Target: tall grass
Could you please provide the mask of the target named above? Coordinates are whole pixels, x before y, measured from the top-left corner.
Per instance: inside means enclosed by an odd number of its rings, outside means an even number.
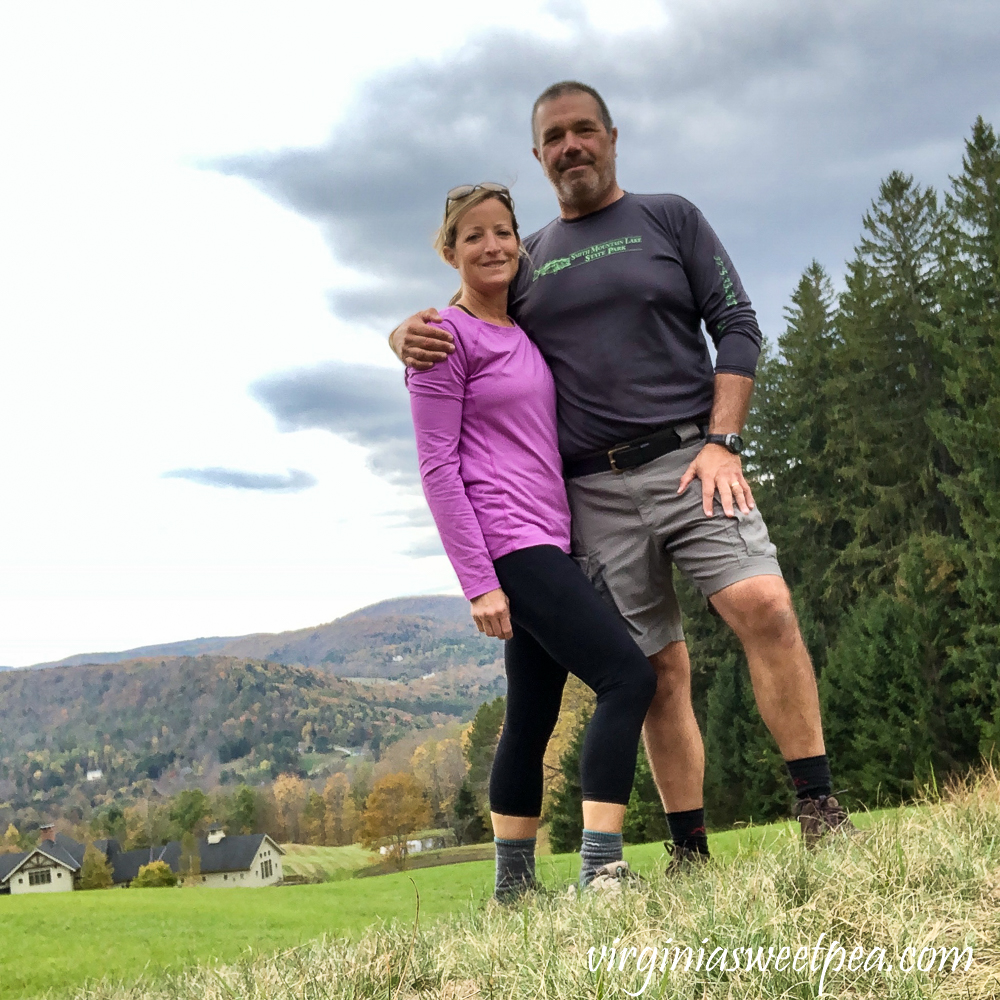
[[[656,875],[640,888],[615,895],[584,894],[571,900],[562,889],[539,893],[517,908],[502,908],[487,899],[443,920],[374,927],[358,941],[324,939],[271,956],[250,956],[236,964],[198,968],[150,986],[123,988],[104,983],[78,995],[93,1000],[370,1000],[458,1000],[544,997],[562,1000],[597,1000],[629,994],[690,1000],[796,998],[826,996],[981,1000],[1000,996],[1000,779],[992,770],[951,790],[929,808],[881,821],[861,839],[836,841],[810,854],[794,843],[746,854],[677,879]],[[948,954],[943,972],[936,952],[933,972],[911,968],[928,948],[972,948],[971,966],[966,951],[952,972],[956,951]],[[857,946],[870,964],[884,950],[883,968],[847,970],[850,955]],[[796,949],[817,947],[807,955],[814,968],[792,968]],[[834,940],[844,948],[843,967],[825,959]],[[747,971],[747,947],[768,966]],[[686,969],[686,951],[674,967],[675,947],[691,947],[692,960]],[[774,965],[782,947],[789,949],[782,970]],[[663,947],[668,948],[665,970],[660,971]],[[723,947],[725,972],[716,967]]]

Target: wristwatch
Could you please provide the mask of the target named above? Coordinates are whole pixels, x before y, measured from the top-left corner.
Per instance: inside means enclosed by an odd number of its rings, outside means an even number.
[[[733,454],[739,455],[743,451],[744,443],[741,437],[735,433],[727,434],[708,434],[705,439],[706,443],[711,443],[720,445],[724,447]]]

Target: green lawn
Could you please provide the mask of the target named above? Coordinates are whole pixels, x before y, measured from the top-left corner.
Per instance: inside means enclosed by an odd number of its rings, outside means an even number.
[[[303,876],[312,879],[331,881],[351,876],[354,870],[379,862],[380,856],[358,845],[334,847],[293,844],[281,844],[282,848],[286,853],[282,861],[283,868],[286,874]]]
[[[175,971],[212,960],[231,961],[247,951],[270,952],[325,935],[355,937],[378,921],[413,920],[416,888],[419,892],[421,922],[478,905],[492,892],[493,861],[479,861],[356,880],[351,879],[323,884],[255,889],[137,889],[0,897],[0,999],[29,998],[51,989],[56,995],[103,976],[130,982],[140,975],[155,977],[166,969]],[[720,862],[768,848],[797,835],[791,823],[717,833],[709,837],[713,852]],[[576,854],[539,857],[538,874],[548,886],[557,887],[574,879],[579,865]],[[626,857],[639,871],[655,869],[667,860],[661,844],[627,847]],[[883,813],[857,817],[858,825],[866,825]],[[339,851],[351,849],[305,849],[300,853]]]

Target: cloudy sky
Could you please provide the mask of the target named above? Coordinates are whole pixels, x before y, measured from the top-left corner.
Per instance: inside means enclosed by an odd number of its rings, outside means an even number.
[[[581,78],[604,92],[620,130],[619,173],[626,190],[680,192],[701,206],[727,245],[771,338],[798,273],[815,256],[837,277],[858,236],[860,218],[886,172],[898,167],[939,188],[960,166],[961,145],[976,114],[1000,124],[1000,9],[994,0],[517,0],[490,7],[454,0],[370,4],[190,2],[6,4],[0,18],[0,508],[0,665],[23,665],[86,651],[313,625],[386,597],[458,590],[419,495],[405,391],[384,337],[397,319],[448,297],[455,279],[428,247],[448,187],[484,178],[512,183],[523,232],[552,218],[556,204],[531,156],[528,114],[534,95],[556,79]]]

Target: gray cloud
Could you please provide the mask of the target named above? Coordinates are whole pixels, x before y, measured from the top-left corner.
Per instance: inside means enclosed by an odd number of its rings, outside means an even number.
[[[324,364],[270,375],[255,382],[250,389],[252,394],[275,418],[280,430],[326,429],[368,449],[368,465],[375,473],[409,488],[419,482],[414,436],[402,370],[329,362]]]
[[[529,233],[556,214],[556,202],[531,154],[528,115],[534,98],[549,82],[569,77],[587,80],[605,94],[619,128],[619,176],[627,190],[680,192],[702,208],[729,248],[769,336],[781,332],[781,311],[802,268],[815,256],[836,275],[858,239],[860,220],[882,177],[895,167],[915,173],[921,182],[942,185],[960,166],[963,139],[976,115],[1000,119],[1000,7],[992,0],[841,0],[837,3],[728,0],[713,4],[666,0],[667,27],[605,38],[577,16],[565,16],[570,38],[557,43],[510,31],[489,31],[435,62],[416,62],[370,79],[324,146],[231,158],[217,168],[252,180],[271,196],[319,224],[336,258],[371,277],[370,287],[332,292],[331,308],[339,317],[383,331],[416,309],[446,301],[456,284],[453,271],[438,260],[428,244],[442,213],[444,192],[454,184],[488,178],[514,184],[521,230]],[[388,373],[328,367],[264,381],[261,399],[290,426],[321,426],[370,447],[373,470],[410,482],[416,471],[402,385]]]
[[[197,468],[185,468],[168,471],[162,474],[163,478],[177,478],[208,486],[270,492],[299,492],[311,488],[317,484],[317,479],[306,471],[291,469],[285,474],[257,473],[219,467]]]
[[[445,551],[438,535],[430,535],[425,539],[419,541],[412,544],[403,551],[403,554],[413,558],[423,558],[444,555]]]
[[[331,306],[338,315],[382,327],[418,308],[443,301],[455,286],[454,273],[437,259],[428,245],[450,185],[486,178],[514,182],[522,230],[531,231],[556,214],[555,200],[531,154],[527,116],[536,93],[555,80],[570,76],[591,82],[605,94],[620,130],[619,171],[626,189],[679,191],[700,205],[727,244],[771,334],[778,332],[782,307],[798,273],[815,256],[836,272],[857,238],[861,216],[884,174],[897,166],[938,184],[959,167],[962,139],[977,114],[1000,114],[1000,9],[993,0],[843,0],[836,4],[727,0],[716,4],[666,2],[667,27],[608,39],[571,17],[572,40],[559,44],[499,29],[482,35],[440,61],[404,66],[369,80],[325,146],[229,159],[219,168],[252,179],[273,196],[321,225],[337,258],[372,275],[380,283],[371,290],[334,293]]]
[[[419,506],[398,510],[389,515],[389,519],[392,526],[423,529],[429,528],[434,530],[424,532],[423,536],[404,549],[402,553],[413,558],[420,558],[443,555],[445,551],[442,544],[429,508],[425,503]]]

